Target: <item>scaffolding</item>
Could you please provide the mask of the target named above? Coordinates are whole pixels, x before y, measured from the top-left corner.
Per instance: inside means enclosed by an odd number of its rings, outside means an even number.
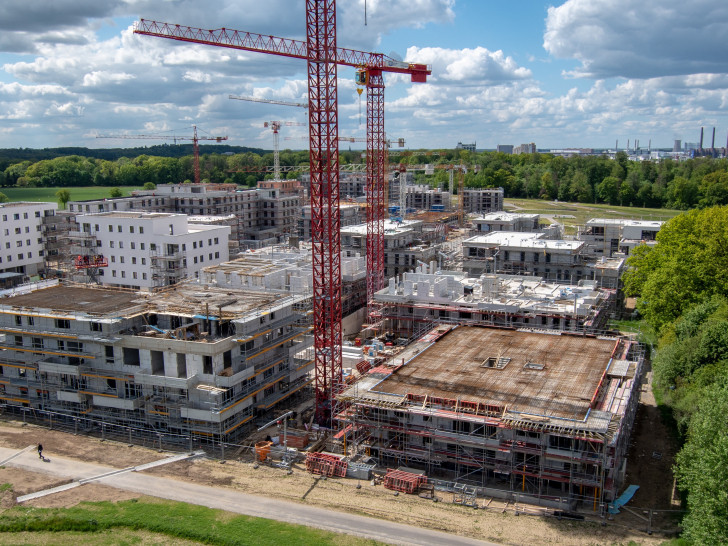
[[[566,384],[552,392],[536,394],[544,387],[530,386],[515,398],[509,398],[507,381],[489,395],[474,392],[469,384],[456,381],[447,388],[440,381],[440,371],[422,363],[428,370],[423,375],[415,374],[411,383],[402,375],[416,358],[439,341],[432,339],[397,356],[397,365],[360,369],[360,379],[339,396],[348,405],[337,417],[352,444],[383,467],[416,467],[435,479],[444,479],[497,496],[516,494],[527,496],[535,503],[555,503],[569,509],[582,508],[602,514],[606,503],[615,497],[623,476],[629,435],[637,408],[644,355],[640,346],[628,339],[571,337],[574,344],[590,346],[582,359],[599,360],[599,354],[609,361],[586,375],[578,369],[562,372],[573,376]],[[570,402],[561,394],[584,382],[593,389],[583,402]],[[460,374],[459,367],[441,350],[438,358],[455,365],[442,365],[443,372],[455,378]],[[515,376],[543,372],[534,365]],[[471,502],[472,490],[462,490],[463,503]],[[459,390],[460,396],[445,397],[443,389]],[[516,355],[503,369],[513,368],[522,358]],[[550,385],[560,382],[558,374],[548,381]],[[512,388],[524,390],[523,383],[515,382]],[[558,337],[541,335],[545,343]],[[566,344],[558,350],[567,353],[571,351]],[[419,392],[409,392],[419,384]],[[477,337],[467,337],[475,344]],[[534,346],[532,340],[523,346]]]

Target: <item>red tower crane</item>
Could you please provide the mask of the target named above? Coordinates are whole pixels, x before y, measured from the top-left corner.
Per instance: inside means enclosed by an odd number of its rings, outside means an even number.
[[[228,136],[198,137],[196,125],[193,125],[193,137],[182,137],[171,135],[146,135],[142,134],[136,135],[99,135],[95,138],[131,139],[151,139],[160,140],[193,141],[193,160],[195,183],[200,184],[199,147],[199,140],[220,142],[228,139]]]
[[[367,87],[367,174],[369,191],[367,256],[369,269],[368,292],[370,296],[384,284],[383,226],[385,215],[384,197],[386,154],[384,135],[384,93],[383,72],[410,74],[412,82],[425,82],[432,69],[425,65],[398,62],[382,54],[338,48],[336,36],[336,0],[306,0],[306,42],[227,29],[209,30],[144,20],[135,25],[134,33],[189,42],[270,54],[307,60],[308,81],[310,174],[312,219],[313,301],[316,407],[316,418],[319,423],[329,425],[335,396],[342,383],[341,341],[341,263],[340,246],[337,69],[338,64],[358,68],[357,79]]]

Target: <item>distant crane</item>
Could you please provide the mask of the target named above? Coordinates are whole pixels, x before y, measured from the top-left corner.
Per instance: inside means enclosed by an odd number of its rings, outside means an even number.
[[[271,129],[274,135],[274,181],[280,181],[280,171],[281,173],[280,165],[279,142],[279,131],[282,126],[304,126],[307,124],[296,122],[271,121],[264,123],[264,127]]]
[[[199,137],[197,131],[197,126],[193,124],[193,137],[182,137],[171,135],[147,135],[143,134],[135,135],[97,135],[96,138],[125,139],[145,139],[164,140],[185,141],[193,141],[193,159],[195,183],[200,184],[199,147],[198,143],[200,140],[209,141],[214,141],[218,142],[228,140],[228,136],[223,136]]]
[[[303,108],[308,109],[308,103],[301,103],[285,101],[268,99],[252,97],[242,96],[229,95],[229,99],[232,99],[246,101],[261,103],[280,105],[290,106]]]

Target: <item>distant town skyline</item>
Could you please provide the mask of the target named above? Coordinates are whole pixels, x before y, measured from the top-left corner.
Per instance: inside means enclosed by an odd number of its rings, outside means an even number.
[[[405,138],[407,148],[453,148],[460,142],[484,149],[534,142],[538,148],[613,148],[617,139],[622,150],[637,138],[643,148],[672,148],[674,140],[698,143],[701,127],[705,127],[704,147],[711,145],[712,127],[716,127],[716,147],[725,146],[728,132],[728,9],[716,1],[697,0],[688,4],[674,0],[637,3],[624,0],[569,0],[565,2],[496,3],[473,0],[367,0],[365,17],[364,0],[337,1],[337,45],[389,54],[414,62],[431,64],[434,71],[427,84],[411,84],[405,76],[387,75],[385,127],[390,139]],[[305,38],[305,2],[287,0],[221,0],[214,6],[194,0],[55,0],[51,2],[4,0],[0,10],[0,147],[129,147],[157,142],[150,141],[95,139],[100,134],[173,134],[190,137],[194,123],[203,136],[229,136],[227,144],[272,149],[273,137],[263,122],[272,120],[307,121],[304,109],[228,100],[230,93],[301,102],[306,99],[306,66],[304,61],[133,35],[132,22],[142,18],[213,29],[223,27],[300,39]],[[357,95],[353,69],[338,69],[340,136],[364,137],[366,101]],[[306,126],[283,127],[282,147],[303,148]],[[363,143],[342,143],[342,148],[362,149]]]

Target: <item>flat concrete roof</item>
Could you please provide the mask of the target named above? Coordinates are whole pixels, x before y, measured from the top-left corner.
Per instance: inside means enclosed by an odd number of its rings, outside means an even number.
[[[92,212],[79,214],[78,217],[84,217],[88,216],[106,218],[117,218],[122,219],[126,218],[133,219],[148,219],[186,216],[186,215],[177,213],[155,212],[133,211],[108,211],[106,212]]]
[[[485,214],[472,220],[473,222],[494,221],[512,221],[518,219],[534,219],[540,216],[539,214],[533,213],[516,213],[504,211],[498,211]]]
[[[232,320],[253,312],[270,310],[284,299],[283,295],[244,288],[220,288],[188,282],[184,282],[157,293],[138,293],[127,290],[97,288],[78,286],[59,285],[0,300],[0,310],[12,312],[15,308],[27,310],[44,311],[61,314],[68,313],[92,315],[102,317],[119,317],[142,311],[146,312],[187,316],[210,314],[217,316],[222,308],[223,318]]]
[[[75,286],[58,285],[28,293],[0,300],[0,306],[25,308],[46,309],[63,312],[73,312],[106,315],[119,312],[136,306],[140,303],[133,301],[137,299],[139,295],[125,291]]]
[[[397,395],[413,394],[503,406],[509,411],[555,418],[583,420],[586,416],[593,396],[608,365],[618,340],[476,327],[459,327],[447,334],[374,387],[373,391]],[[487,361],[491,359],[509,359],[503,368],[488,367]]]

